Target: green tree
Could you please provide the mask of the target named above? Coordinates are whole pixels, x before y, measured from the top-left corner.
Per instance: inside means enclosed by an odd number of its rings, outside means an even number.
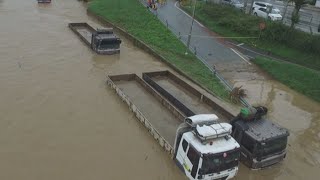
[[[288,0],[295,3],[294,9],[292,13],[291,20],[291,28],[294,28],[294,25],[298,23],[300,18],[299,13],[299,12],[303,5],[307,3],[307,0]]]

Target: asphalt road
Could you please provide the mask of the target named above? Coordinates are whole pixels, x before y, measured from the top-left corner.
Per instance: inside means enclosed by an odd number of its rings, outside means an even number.
[[[193,25],[191,41],[190,42],[190,48],[192,51],[196,51],[196,55],[202,57],[200,58],[204,60],[212,67],[215,63],[223,61],[226,62],[246,62],[237,53],[225,44],[219,42],[219,38],[215,37],[215,35],[200,23],[196,20]],[[166,5],[158,8],[157,13],[158,18],[169,25],[167,27],[177,35],[181,37],[181,39],[185,44],[187,41],[189,32],[192,21],[191,17],[179,8],[179,4],[174,1],[169,0]]]

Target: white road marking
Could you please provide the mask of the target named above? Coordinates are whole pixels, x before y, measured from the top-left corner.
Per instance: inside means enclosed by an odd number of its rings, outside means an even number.
[[[238,52],[232,48],[230,48],[231,50],[241,58],[250,65],[252,64],[244,57]]]
[[[245,44],[243,43],[241,43],[236,46],[241,46]]]
[[[175,6],[177,9],[178,9],[186,15],[192,19],[192,17],[187,13],[183,10],[177,6],[178,1],[177,3],[176,1]],[[202,27],[204,27],[204,25],[203,25],[195,19],[194,21],[197,23]]]
[[[256,39],[260,37],[232,37],[216,36],[205,36],[197,35],[193,35],[193,37],[203,38],[207,38],[220,39]],[[238,45],[236,46],[240,46],[244,44],[245,43],[242,43]],[[183,36],[189,36],[187,35],[180,35]]]

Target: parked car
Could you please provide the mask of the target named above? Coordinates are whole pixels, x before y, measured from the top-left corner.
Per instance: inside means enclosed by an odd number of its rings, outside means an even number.
[[[232,6],[238,9],[243,10],[244,9],[244,5],[242,2],[241,4],[239,0],[222,0],[221,3],[223,4]]]
[[[270,8],[271,9],[273,5],[269,3],[263,2],[255,1],[253,4],[252,10],[260,8],[268,8],[266,9]]]
[[[265,7],[259,7],[261,8],[257,8],[253,9],[253,14],[256,16],[262,17],[270,20],[275,21],[282,20],[282,16],[280,12],[280,10],[275,8],[268,12],[268,9]]]

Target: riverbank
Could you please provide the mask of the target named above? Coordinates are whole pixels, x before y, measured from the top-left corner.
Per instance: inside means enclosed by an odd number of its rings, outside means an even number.
[[[119,27],[123,29],[134,37],[146,44],[158,54],[159,54],[169,63],[211,91],[216,95],[224,99],[227,99],[228,93],[226,89],[207,67],[190,52],[186,55],[185,53],[186,49],[185,45],[152,14],[143,6],[142,6],[138,0],[95,0],[89,3],[88,8],[89,11],[101,17]]]
[[[291,64],[286,62],[274,61],[270,59],[262,58],[257,58],[251,61],[255,63],[260,66],[263,70],[267,72],[273,77],[277,80],[291,88],[303,94],[316,101],[320,102],[320,72],[314,71],[297,65]]]

